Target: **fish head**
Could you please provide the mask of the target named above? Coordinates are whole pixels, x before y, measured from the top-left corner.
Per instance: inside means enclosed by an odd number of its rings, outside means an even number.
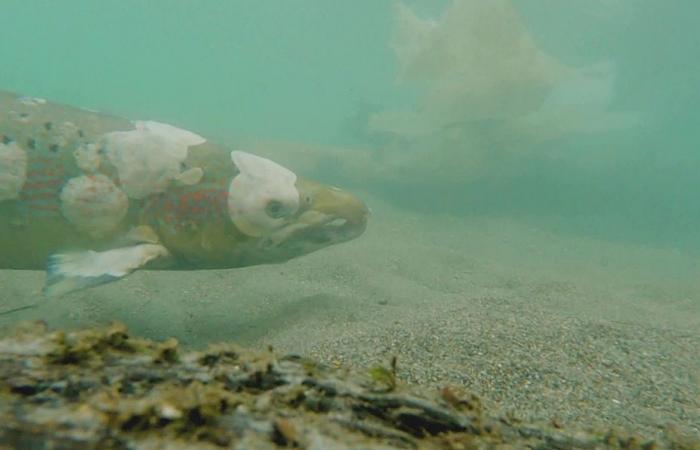
[[[233,151],[231,156],[238,172],[232,179],[228,193],[228,212],[233,225],[246,239],[246,260],[251,264],[262,262],[280,262],[359,237],[366,229],[369,211],[365,204],[349,192],[300,177],[290,170],[268,159],[240,151]]]

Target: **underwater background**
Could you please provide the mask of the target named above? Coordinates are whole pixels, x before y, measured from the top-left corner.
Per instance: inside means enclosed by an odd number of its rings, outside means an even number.
[[[0,18],[0,51],[3,69],[0,76],[3,88],[132,117],[157,117],[179,123],[223,140],[249,136],[340,146],[370,146],[363,128],[372,112],[411,104],[421,86],[395,83],[400,65],[390,45],[397,21],[390,1],[361,0],[356,2],[293,0],[275,2],[235,1],[64,1],[60,2],[7,0]],[[450,192],[445,205],[413,205],[408,199],[397,199],[410,207],[444,209],[452,213],[489,213],[554,216],[564,229],[603,237],[669,245],[697,253],[699,210],[695,205],[696,182],[700,69],[694,54],[700,40],[693,23],[700,9],[696,2],[679,0],[671,5],[651,0],[608,0],[560,2],[545,0],[537,2],[512,1],[537,46],[562,63],[576,68],[609,63],[610,85],[574,87],[569,95],[583,107],[625,111],[639,115],[636,124],[602,133],[570,133],[537,145],[537,149],[522,160],[498,162],[503,166],[519,164],[515,173],[496,174],[485,183],[469,185],[470,199],[465,192]],[[422,17],[439,18],[449,2],[432,0],[407,2]]]
[[[559,416],[571,421],[602,422],[652,429],[656,423],[674,422],[696,430],[700,427],[700,213],[698,172],[700,168],[700,35],[697,31],[700,4],[687,0],[455,1],[313,0],[4,1],[0,11],[0,88],[129,117],[174,123],[231,147],[269,156],[300,174],[350,189],[366,201],[374,212],[367,232],[360,239],[280,265],[195,273],[138,273],[121,282],[52,300],[13,314],[0,315],[0,327],[22,319],[43,319],[56,326],[102,323],[116,319],[148,337],[174,336],[192,346],[225,339],[312,355],[332,364],[363,367],[398,355],[400,375],[406,382],[430,385],[451,382],[466,385],[505,408],[516,408],[538,417]],[[42,273],[1,271],[0,310],[36,304],[43,281]]]

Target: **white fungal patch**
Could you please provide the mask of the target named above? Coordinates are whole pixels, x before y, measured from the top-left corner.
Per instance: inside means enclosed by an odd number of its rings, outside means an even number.
[[[240,151],[232,151],[231,156],[233,161],[240,173],[233,178],[229,186],[228,203],[229,214],[236,227],[249,236],[262,236],[280,228],[287,224],[290,216],[294,215],[299,207],[299,193],[295,185],[297,178],[295,174],[289,170],[270,160]]]
[[[27,166],[27,156],[26,151],[19,146],[16,142],[12,142],[5,144],[0,142],[0,202],[6,200],[14,199],[18,197],[26,180]]]
[[[100,145],[93,143],[82,144],[75,150],[73,154],[76,161],[76,165],[83,171],[87,173],[93,173],[98,171],[101,164]]]
[[[60,134],[67,136],[72,137],[78,134],[79,132],[79,127],[75,124],[74,123],[69,121],[64,121],[60,126]]]
[[[55,131],[51,133],[50,140],[50,145],[55,145],[60,148],[64,148],[70,145],[70,143],[78,137],[79,133],[79,129],[73,122],[66,121],[56,127],[55,126]],[[47,124],[50,126],[50,123]]]
[[[47,102],[44,98],[26,96],[25,97],[21,97],[17,99],[21,104],[29,106],[36,106],[46,104]]]
[[[129,197],[139,199],[144,198],[154,193],[164,192],[173,180],[179,179],[181,175],[181,165],[187,157],[189,147],[205,143],[205,139],[191,132],[165,124],[150,121],[134,122],[136,129],[129,131],[121,131],[104,134],[104,144],[108,160],[117,168],[120,184]],[[199,180],[191,176],[185,176],[185,181]]]
[[[94,237],[100,237],[108,234],[116,229],[128,211],[128,198],[107,176],[99,174],[97,175],[84,175],[72,178],[66,183],[61,192],[60,198],[62,205],[62,212],[65,218],[80,230],[88,233]]]

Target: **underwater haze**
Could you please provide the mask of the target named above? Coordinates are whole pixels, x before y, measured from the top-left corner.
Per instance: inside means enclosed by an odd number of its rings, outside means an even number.
[[[277,2],[233,1],[105,1],[10,1],[4,2],[0,23],[1,82],[4,89],[129,116],[152,117],[172,121],[223,139],[250,136],[326,144],[370,146],[379,154],[386,140],[368,140],[367,120],[372,112],[403,106],[419,109],[422,84],[439,83],[449,70],[415,82],[397,80],[402,62],[392,49],[397,39],[395,5],[389,1],[336,1],[288,0]],[[549,137],[547,141],[517,142],[527,156],[493,155],[487,170],[497,170],[497,174],[463,174],[468,197],[451,186],[440,194],[449,198],[419,208],[436,208],[458,213],[482,213],[551,215],[576,232],[594,232],[605,237],[660,242],[698,251],[699,208],[695,206],[696,169],[700,164],[697,148],[700,70],[694,54],[700,39],[693,26],[700,9],[696,2],[679,0],[670,7],[659,1],[608,0],[560,2],[512,2],[539,49],[560,64],[576,69],[605,65],[601,79],[571,83],[565,99],[602,122],[630,120],[628,125],[590,132],[583,124],[580,131]],[[428,21],[438,19],[449,3],[445,1],[405,2]],[[459,111],[440,111],[452,120],[471,119],[472,127],[491,127],[482,121],[498,119]],[[482,68],[477,58],[454,70],[486,74],[486,70],[522,70],[518,67]],[[509,86],[502,80],[504,98],[538,86]],[[595,116],[608,111],[625,111],[629,119]],[[430,195],[421,185],[417,194],[422,203],[430,203]],[[471,45],[491,49],[477,32]],[[471,162],[468,154],[458,161],[457,171]],[[483,146],[500,145],[498,138],[488,138]],[[444,39],[469,39],[468,32]],[[479,89],[466,80],[464,89]],[[454,101],[475,101],[467,95]],[[393,190],[375,181],[377,189]]]
[[[194,131],[222,145],[272,158],[299,174],[350,190],[373,210],[366,233],[360,238],[278,265],[198,272],[139,272],[122,281],[54,299],[40,298],[43,273],[0,270],[0,327],[25,319],[42,319],[55,326],[79,326],[118,320],[147,337],[175,336],[185,344],[200,345],[224,339],[307,354],[332,364],[361,368],[398,357],[401,380],[428,386],[455,383],[476,391],[505,409],[514,408],[535,419],[558,417],[575,423],[624,425],[653,434],[668,422],[695,433],[700,431],[700,37],[700,3],[689,0],[350,0],[103,0],[4,0],[0,6],[0,89],[135,119],[161,121]]]

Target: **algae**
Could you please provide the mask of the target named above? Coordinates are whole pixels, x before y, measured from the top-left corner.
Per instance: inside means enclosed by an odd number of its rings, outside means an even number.
[[[281,448],[328,449],[379,449],[574,448],[699,449],[700,442],[670,427],[662,439],[655,441],[616,429],[568,429],[557,423],[523,423],[514,415],[489,414],[478,395],[449,385],[436,392],[404,387],[396,377],[396,361],[392,359],[391,368],[375,368],[364,374],[331,368],[295,355],[280,356],[270,351],[254,351],[226,343],[213,345],[202,351],[181,349],[175,339],[158,342],[133,337],[122,324],[74,331],[49,330],[44,323],[21,324],[0,342],[0,448],[109,449],[264,449]]]

